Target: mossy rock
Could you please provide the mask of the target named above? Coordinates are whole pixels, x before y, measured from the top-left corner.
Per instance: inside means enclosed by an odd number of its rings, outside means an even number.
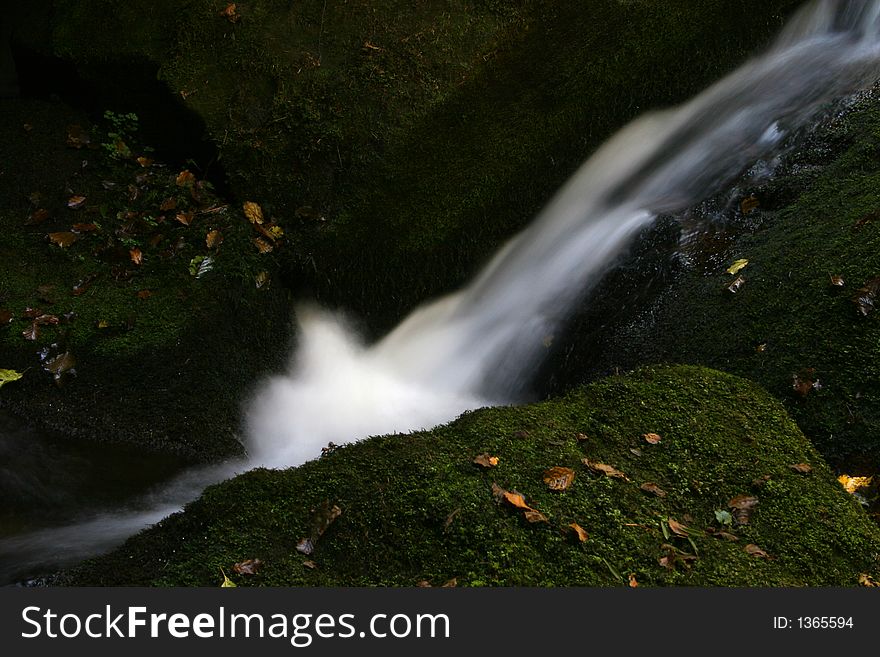
[[[605,379],[559,399],[526,406],[477,410],[435,430],[368,439],[336,450],[319,459],[286,471],[255,470],[210,488],[186,509],[131,539],[115,552],[88,562],[66,576],[67,583],[77,585],[220,585],[221,569],[239,585],[440,585],[454,579],[459,586],[625,586],[633,579],[641,586],[680,585],[721,586],[855,586],[862,574],[876,577],[880,568],[880,533],[853,497],[847,494],[780,404],[758,386],[737,377],[698,367],[650,367],[629,375]],[[313,555],[299,554],[297,544],[314,533],[315,512],[335,505],[342,513],[315,542]],[[731,499],[745,495],[758,500],[746,524],[720,525],[716,513],[730,510]],[[494,485],[520,493],[547,521],[529,523],[522,512],[492,494]],[[544,471],[554,466],[570,467],[577,474],[568,489],[553,492],[543,481]],[[626,479],[596,474],[582,463],[583,458],[617,467]],[[263,565],[255,576],[234,574],[233,565],[248,559],[261,559]],[[483,453],[498,457],[497,467],[483,468],[472,461]],[[583,543],[568,529],[574,522],[589,534]],[[661,497],[640,488],[651,481],[666,493]],[[689,527],[684,536],[675,535],[670,518]],[[646,442],[645,433],[659,434],[659,444]],[[761,548],[756,557],[748,553],[747,545]]]
[[[708,207],[708,213],[724,214],[726,221],[704,223],[702,241],[681,248],[674,233],[662,240],[666,246],[642,249],[638,268],[644,290],[653,285],[653,291],[615,318],[619,297],[626,292],[625,273],[616,278],[621,287],[583,312],[574,324],[572,343],[555,362],[557,377],[572,379],[659,361],[699,364],[724,370],[759,382],[780,400],[807,436],[833,465],[874,474],[880,461],[880,317],[871,304],[870,283],[880,275],[880,104],[875,92],[812,133],[802,146],[788,155],[774,177],[758,185],[746,183]],[[741,200],[754,194],[760,206],[744,215]],[[736,259],[748,259],[748,265],[734,276],[725,271]],[[733,294],[727,288],[738,275],[746,282]],[[869,301],[859,304],[857,299],[867,294]]]
[[[203,119],[207,138],[216,144],[235,193],[272,207],[298,238],[298,249],[290,254],[291,285],[331,305],[343,305],[360,314],[375,333],[388,328],[418,302],[463,283],[500,242],[528,222],[585,157],[615,130],[643,111],[681,102],[763,46],[799,1],[781,0],[644,2],[611,0],[503,3],[481,0],[413,4],[394,0],[360,0],[338,5],[317,0],[238,3],[234,22],[214,0],[158,1],[146,10],[132,3],[108,0],[54,0],[49,39],[40,45],[41,30],[21,28],[19,38],[74,63],[90,84],[119,95],[113,111],[143,113],[150,99],[138,91],[136,70],[164,81],[178,102]]]

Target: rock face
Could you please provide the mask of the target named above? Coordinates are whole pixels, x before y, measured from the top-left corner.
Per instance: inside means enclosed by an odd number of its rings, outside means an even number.
[[[751,382],[707,369],[681,366],[650,368],[625,376],[605,379],[560,399],[524,407],[480,409],[434,431],[374,438],[336,450],[315,461],[287,471],[255,470],[208,489],[199,500],[106,556],[87,563],[66,580],[76,585],[220,585],[222,568],[239,585],[440,585],[455,579],[458,585],[588,586],[657,585],[745,586],[855,586],[863,574],[876,578],[880,564],[880,532],[842,487],[778,402]],[[255,575],[235,574],[235,564],[258,559],[262,564]]]
[[[877,152],[880,114],[876,92],[872,92],[804,138],[800,147],[785,156],[771,178],[744,180],[739,187],[691,212],[684,225],[699,229],[680,239],[680,224],[670,222],[653,234],[653,249],[643,245],[633,253],[635,265],[619,272],[604,298],[590,300],[571,328],[575,339],[551,366],[559,379],[571,381],[654,362],[683,362],[715,367],[757,381],[781,400],[806,435],[832,464],[873,473],[880,462],[880,395],[876,373],[880,367],[880,316],[873,307],[880,268],[880,236]],[[630,290],[643,298],[622,312],[618,301]],[[739,259],[748,263],[734,275],[727,271]],[[741,281],[735,294],[730,286],[738,277]]]

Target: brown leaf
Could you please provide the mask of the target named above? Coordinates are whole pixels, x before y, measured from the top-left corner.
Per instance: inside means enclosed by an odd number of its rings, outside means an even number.
[[[153,290],[148,289],[144,289],[138,291],[136,296],[141,300],[145,300],[151,298],[154,294]]]
[[[758,198],[754,195],[750,195],[741,201],[741,210],[743,214],[748,214],[759,206],[759,202]]]
[[[256,274],[254,278],[257,289],[261,289],[268,286],[271,281],[269,273],[266,271],[261,271]]]
[[[815,369],[811,368],[806,368],[795,374],[792,374],[792,390],[801,397],[805,397],[811,390],[821,388],[821,385],[815,377]]]
[[[859,312],[865,317],[874,310],[877,297],[880,292],[880,276],[868,281],[858,290],[852,300],[856,305]]]
[[[417,582],[416,586],[420,588],[430,588],[432,587],[431,583],[427,580],[419,580],[421,581]]]
[[[689,531],[688,527],[678,522],[670,516],[667,520],[668,525],[670,529],[675,535],[679,536],[684,537],[688,536]]]
[[[528,509],[524,511],[524,518],[530,523],[535,523],[542,522],[546,523],[549,522],[547,518],[544,514],[539,511],[535,509]]]
[[[272,251],[274,247],[273,248],[272,244],[261,238],[253,238],[253,241],[256,246],[261,254],[264,254]]]
[[[729,284],[726,289],[730,292],[735,294],[740,290],[746,281],[746,280],[741,274]]]
[[[499,461],[498,457],[492,456],[486,453],[477,456],[473,459],[473,463],[480,466],[484,468],[489,468],[496,467]]]
[[[141,167],[146,168],[151,166],[154,162],[154,160],[145,156],[141,156],[135,159]]]
[[[264,218],[261,206],[255,202],[249,201],[245,201],[243,204],[243,210],[245,215],[252,224],[264,224]]]
[[[131,261],[136,265],[141,265],[143,261],[143,254],[140,248],[135,247],[130,249],[129,254]]]
[[[309,537],[301,539],[297,544],[296,549],[302,553],[307,555],[311,555],[318,541],[328,528],[338,517],[342,515],[342,511],[340,507],[336,505],[330,505],[329,500],[325,500],[313,513],[310,522],[311,532]]]
[[[175,181],[177,186],[182,187],[192,186],[195,181],[195,177],[193,173],[185,169],[178,174]]]
[[[728,501],[728,507],[734,509],[733,516],[737,523],[741,525],[748,524],[753,511],[758,504],[758,498],[754,496],[744,495],[739,495]]]
[[[43,314],[33,319],[34,323],[41,326],[50,325],[58,325],[60,321],[56,315],[47,314]]]
[[[745,552],[751,556],[759,558],[764,558],[769,559],[771,556],[755,544],[748,544],[743,547]]]
[[[85,233],[94,232],[98,230],[98,226],[93,223],[75,223],[71,228],[72,231],[76,233]]]
[[[443,584],[442,583],[441,588],[453,588],[457,587],[457,579],[458,578],[454,577],[453,578],[447,581]]]
[[[311,560],[306,560],[301,564],[305,567],[311,569],[317,569],[319,565],[315,562]]]
[[[159,207],[160,211],[165,212],[176,209],[177,205],[177,200],[171,197],[168,197],[163,200]]]
[[[645,441],[651,444],[656,444],[660,443],[662,439],[661,436],[655,433],[647,433],[642,435]]]
[[[263,563],[260,559],[249,559],[242,562],[236,563],[233,565],[232,570],[236,573],[243,575],[255,575]]]
[[[571,485],[575,478],[575,471],[566,467],[557,466],[546,470],[543,474],[543,481],[551,490],[560,491],[567,489]]]
[[[207,248],[211,249],[217,247],[219,247],[223,240],[223,237],[220,231],[215,229],[210,231],[206,234],[206,244]]]
[[[807,474],[811,473],[813,468],[809,464],[803,463],[794,464],[789,466],[792,470],[801,474]]]
[[[73,369],[76,364],[76,358],[69,352],[64,352],[47,361],[43,365],[43,369],[52,374],[55,381],[59,382],[64,375],[69,374],[74,374]]]
[[[76,195],[70,197],[67,202],[67,207],[74,210],[79,209],[84,205],[86,201],[86,196]]]
[[[314,551],[314,545],[312,541],[308,538],[300,539],[296,545],[296,550],[303,554],[307,555],[311,555]]]
[[[14,315],[11,310],[5,309],[0,309],[0,326],[7,325],[13,321]]]
[[[633,575],[632,572],[629,576],[628,581],[628,586],[631,588],[635,588],[639,586],[634,573]]]
[[[26,222],[27,225],[36,225],[42,223],[50,217],[50,214],[48,210],[44,208],[38,208],[31,213],[28,218]]]
[[[59,232],[49,233],[47,236],[50,241],[62,248],[67,248],[78,240],[78,235],[72,232],[63,231]]]
[[[572,535],[574,535],[578,542],[582,543],[587,541],[589,537],[588,534],[579,524],[572,522],[568,526],[572,531]]]
[[[662,489],[656,484],[652,482],[646,482],[640,485],[640,489],[645,492],[650,493],[662,498],[666,496],[666,492]]]
[[[230,3],[218,14],[222,17],[225,17],[228,21],[232,23],[236,23],[240,21],[241,17],[237,12],[236,3]]]
[[[456,516],[460,513],[461,509],[462,508],[458,507],[449,514],[446,518],[444,522],[444,531],[448,530],[452,524]]]
[[[837,275],[830,275],[830,282],[832,286],[839,287],[844,287],[845,283],[842,275]]]
[[[630,480],[628,478],[624,473],[609,465],[602,463],[594,462],[585,457],[582,461],[588,468],[597,473],[603,474],[609,477],[622,479],[628,481]]]
[[[587,441],[590,439],[589,438],[586,434],[582,433],[577,433],[575,437],[577,442],[582,442]]]
[[[32,323],[29,327],[22,331],[22,335],[26,340],[30,341],[34,341],[38,339],[40,334],[39,327],[36,323]]]
[[[189,226],[192,221],[194,217],[194,212],[190,211],[188,212],[177,213],[175,217],[176,220],[185,226]]]
[[[94,282],[98,278],[98,274],[90,274],[75,284],[72,289],[72,294],[75,296],[81,296]]]
[[[717,538],[721,538],[731,542],[736,542],[740,539],[733,534],[723,530],[710,527],[706,529],[707,533]]]

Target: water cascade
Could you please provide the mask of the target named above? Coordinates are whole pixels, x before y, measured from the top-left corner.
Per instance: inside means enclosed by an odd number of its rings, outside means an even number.
[[[803,8],[767,53],[752,60],[681,107],[640,118],[619,132],[582,166],[528,228],[507,243],[466,288],[417,309],[381,341],[369,346],[362,344],[341,318],[310,307],[298,310],[299,340],[288,374],[270,379],[256,394],[247,413],[248,461],[189,472],[128,510],[96,514],[68,526],[0,540],[0,561],[15,560],[20,570],[62,550],[77,558],[106,549],[192,499],[204,486],[253,466],[288,467],[316,457],[330,441],[340,444],[372,435],[415,430],[450,420],[466,410],[490,404],[513,403],[546,351],[545,343],[636,234],[659,214],[677,212],[713,194],[818,114],[829,101],[873,83],[880,74],[880,0],[815,0]]]

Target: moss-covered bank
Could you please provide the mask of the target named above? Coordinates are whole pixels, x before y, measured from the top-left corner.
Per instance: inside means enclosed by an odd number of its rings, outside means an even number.
[[[367,439],[289,471],[255,470],[208,489],[200,499],[106,556],[87,563],[67,577],[67,583],[82,585],[219,585],[222,569],[239,585],[439,585],[455,579],[458,585],[626,585],[632,577],[641,585],[755,586],[856,585],[861,574],[876,576],[880,567],[880,531],[837,483],[828,467],[776,401],[754,384],[732,376],[696,367],[655,368],[604,380],[563,398],[529,406],[478,410],[433,431]],[[296,551],[297,542],[313,533],[314,512],[323,506],[342,509],[307,556]],[[523,513],[493,497],[493,484],[522,493],[529,505],[546,515],[547,522],[527,523]],[[723,525],[717,518],[738,495],[757,499],[747,524]],[[543,473],[554,465],[572,468],[577,475],[565,491],[551,491],[543,481]],[[598,475],[581,462],[585,457],[618,468],[628,479]],[[255,576],[233,574],[233,564],[256,558],[264,563]],[[499,457],[496,468],[481,468],[472,461],[482,453]],[[590,536],[582,543],[566,528],[575,522]],[[670,517],[690,528],[681,537],[668,527]],[[665,493],[664,498],[639,488],[651,481]],[[750,556],[745,546],[758,546],[767,556]],[[653,431],[661,441],[651,445],[642,435]],[[807,474],[791,468],[801,463],[811,467]]]
[[[806,435],[832,463],[875,473],[880,458],[880,317],[871,304],[877,291],[868,289],[880,274],[880,106],[875,92],[813,133],[802,147],[787,156],[773,177],[759,184],[747,181],[731,194],[694,210],[689,221],[703,221],[701,240],[678,245],[674,229],[664,248],[640,255],[641,282],[650,281],[655,297],[620,314],[620,289],[593,308],[586,308],[572,332],[578,336],[554,364],[558,376],[580,377],[662,361],[699,364],[725,370],[761,383],[783,403]],[[736,259],[748,259],[748,265],[734,276],[726,271]],[[741,200],[754,195],[760,206],[743,214]],[[734,294],[727,288],[739,275],[745,281]],[[861,306],[855,299],[868,296]]]

